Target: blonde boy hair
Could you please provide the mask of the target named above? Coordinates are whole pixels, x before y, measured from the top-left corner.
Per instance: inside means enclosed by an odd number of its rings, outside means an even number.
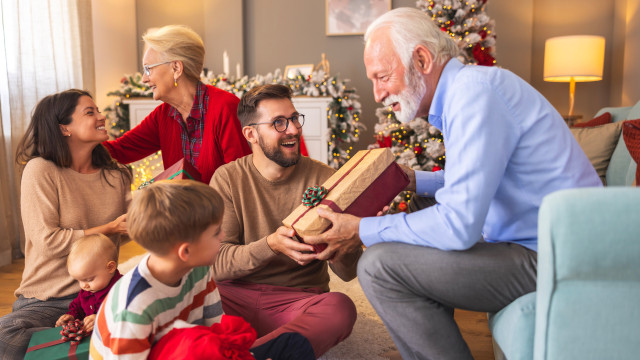
[[[102,234],[91,234],[83,237],[73,243],[67,259],[67,264],[70,264],[81,259],[95,261],[99,259],[103,259],[107,261],[105,262],[114,261],[117,265],[118,261],[118,248],[110,238]]]
[[[182,61],[183,65],[183,73],[189,79],[195,81],[200,81],[200,75],[203,69],[205,51],[204,44],[200,36],[194,31],[188,27],[183,25],[168,25],[152,31],[147,32],[143,36],[143,40],[148,47],[153,49],[161,55],[164,61]]]
[[[197,241],[204,231],[212,225],[220,223],[223,215],[223,200],[214,189],[205,184],[190,180],[169,180],[156,182],[135,194],[127,216],[127,226],[130,237],[148,251],[160,255],[167,255],[176,245],[186,242],[191,243]]]

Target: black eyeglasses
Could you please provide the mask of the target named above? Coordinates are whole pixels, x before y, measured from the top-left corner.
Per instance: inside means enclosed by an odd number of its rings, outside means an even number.
[[[287,129],[290,121],[298,130],[304,125],[305,118],[305,114],[294,114],[289,118],[283,117],[279,117],[274,120],[275,121],[269,122],[251,123],[246,126],[251,126],[263,124],[272,124],[276,131],[284,133]]]

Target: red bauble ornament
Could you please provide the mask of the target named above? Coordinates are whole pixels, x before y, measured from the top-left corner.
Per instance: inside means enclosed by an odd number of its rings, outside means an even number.
[[[478,65],[491,66],[495,65],[494,64],[494,60],[495,60],[490,54],[488,50],[488,48],[483,49],[481,44],[479,43],[478,43],[473,47],[472,52],[473,56],[476,61],[477,61]]]
[[[434,167],[433,165],[432,171],[434,172],[442,170],[442,168],[440,166],[436,165]]]
[[[392,141],[390,136],[377,135],[376,138],[378,139],[376,140],[380,148],[390,148],[392,145]]]
[[[406,211],[407,209],[407,203],[403,201],[398,204],[398,210],[402,211]]]
[[[420,146],[415,146],[414,148],[414,152],[417,156],[418,155],[422,154],[423,150],[424,149]]]

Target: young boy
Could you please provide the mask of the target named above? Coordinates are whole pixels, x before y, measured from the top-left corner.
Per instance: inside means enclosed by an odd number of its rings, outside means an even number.
[[[60,326],[71,320],[77,319],[84,320],[84,329],[86,333],[93,330],[95,318],[99,308],[111,288],[118,279],[122,277],[117,268],[118,254],[118,249],[111,239],[102,234],[84,236],[73,244],[67,259],[67,268],[70,276],[77,280],[81,289],[78,295],[69,305],[69,311],[58,319],[55,326]]]
[[[166,335],[166,340],[178,335],[194,346],[184,346],[181,355],[188,359],[192,348],[203,349],[200,345],[208,340],[218,344],[225,349],[212,349],[210,358],[218,350],[231,351],[227,339],[231,337],[244,339],[241,345],[233,344],[234,351],[241,353],[237,358],[249,356],[249,347],[255,340],[255,331],[249,326],[243,327],[241,323],[247,323],[240,318],[223,315],[219,294],[213,279],[211,266],[215,260],[224,235],[220,226],[223,213],[223,201],[214,189],[205,184],[188,180],[159,181],[138,192],[134,198],[127,217],[129,236],[149,252],[134,269],[126,274],[116,283],[99,311],[91,340],[90,355],[91,359],[132,358],[147,358],[152,348]],[[298,333],[289,340],[277,339],[260,346],[254,354],[257,359],[269,357],[276,359],[292,353],[289,358],[313,358],[313,352],[308,341]],[[183,331],[190,327],[201,335],[191,337]],[[155,355],[159,358],[176,358],[165,352]],[[222,320],[203,335],[202,331]],[[167,345],[167,352],[176,347]],[[267,344],[271,346],[264,351]]]

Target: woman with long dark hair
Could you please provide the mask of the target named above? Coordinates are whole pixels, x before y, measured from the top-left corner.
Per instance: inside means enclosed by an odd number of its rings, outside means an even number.
[[[120,234],[126,234],[126,212],[130,197],[131,171],[114,161],[101,143],[109,138],[105,129],[105,116],[100,113],[90,94],[85,91],[72,89],[45,97],[37,104],[27,131],[18,146],[16,160],[19,165],[24,166],[21,184],[21,212],[25,233],[25,265],[20,286],[14,293],[18,298],[13,305],[13,312],[0,319],[0,359],[23,359],[31,335],[35,332],[55,325],[57,319],[68,311],[68,307],[79,291],[79,285],[66,271],[66,260],[72,244],[82,236],[100,233],[105,234],[118,244]]]

